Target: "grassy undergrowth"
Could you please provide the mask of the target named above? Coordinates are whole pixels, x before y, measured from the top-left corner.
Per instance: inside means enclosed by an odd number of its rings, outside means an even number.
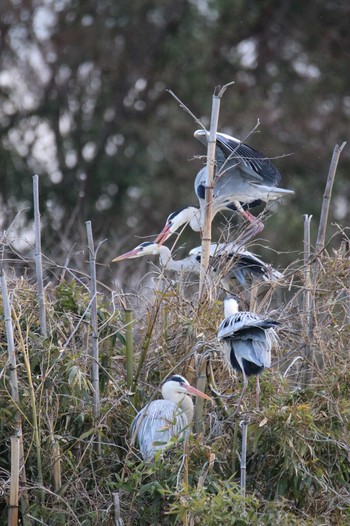
[[[255,409],[255,379],[251,379],[241,414],[232,417],[241,387],[240,379],[223,365],[216,336],[218,325],[223,316],[222,295],[215,287],[201,307],[190,285],[160,276],[153,285],[152,294],[138,294],[128,299],[134,315],[134,387],[127,388],[125,360],[125,296],[100,290],[98,297],[101,415],[96,421],[92,412],[90,299],[87,278],[73,276],[57,284],[49,282],[45,288],[48,337],[40,336],[37,294],[31,279],[8,272],[7,279],[12,309],[22,423],[26,481],[21,481],[20,490],[28,524],[71,525],[118,525],[113,508],[113,494],[119,493],[122,519],[125,525],[320,525],[350,525],[350,445],[349,298],[349,255],[333,257],[325,254],[312,291],[313,305],[312,338],[308,332],[308,319],[302,307],[305,290],[302,271],[296,262],[277,286],[261,285],[256,297],[257,312],[267,312],[280,322],[280,346],[273,356],[273,367],[261,376],[260,410]],[[184,484],[183,443],[176,443],[151,463],[144,463],[132,443],[128,428],[136,412],[150,400],[165,377],[172,371],[182,374],[196,385],[204,353],[208,358],[207,389],[216,401],[213,407],[206,403],[199,434],[190,436],[188,485]],[[10,438],[14,432],[14,415],[18,408],[11,397],[7,342],[3,309],[0,302],[0,465],[1,525],[6,523],[10,478]],[[240,483],[241,419],[248,421],[247,468],[247,497],[241,497]],[[38,480],[38,455],[41,460],[43,481]],[[237,290],[243,300],[249,300],[249,291]],[[39,428],[40,444],[35,444],[34,426]]]

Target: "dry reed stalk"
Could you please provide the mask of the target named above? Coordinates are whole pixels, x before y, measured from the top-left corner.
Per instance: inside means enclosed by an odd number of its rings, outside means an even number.
[[[119,492],[114,492],[112,495],[113,499],[114,517],[114,526],[124,526],[124,522],[122,518],[121,519],[120,506]]]
[[[133,382],[133,364],[134,360],[133,337],[133,311],[130,309],[125,309],[125,345],[126,361],[127,383],[128,390],[131,391]]]
[[[32,378],[33,378],[28,350],[25,344],[23,337],[19,318],[18,318],[14,309],[12,309],[13,317],[15,321],[16,327],[19,337],[19,344],[23,358],[28,380],[31,404],[32,416],[32,421],[34,440],[36,450],[37,470],[37,479],[39,487],[43,485],[42,461],[41,454],[41,437],[39,419],[37,408],[36,406],[35,389]],[[41,490],[40,495],[42,503],[44,502],[44,494]],[[27,327],[27,334],[26,341],[30,340],[28,335],[29,327]]]
[[[60,491],[62,485],[61,468],[61,458],[60,447],[58,441],[52,435],[52,449],[51,453],[52,457],[52,469],[53,487],[55,492]]]
[[[203,207],[201,207],[201,224],[203,225],[202,236],[202,245],[199,290],[199,303],[203,298],[203,294],[209,265],[211,237],[211,230],[213,215],[213,197],[214,183],[215,161],[216,139],[220,108],[221,99],[229,85],[233,84],[232,82],[221,87],[215,87],[212,99],[212,106],[210,126],[207,151],[207,166],[205,192],[205,202]]]
[[[14,426],[16,433],[20,440],[20,468],[21,478],[24,485],[26,484],[26,474],[24,462],[24,454],[22,428],[22,416],[19,407],[19,393],[17,371],[16,355],[13,330],[10,301],[9,299],[5,272],[0,264],[0,278],[3,303],[6,332],[8,355],[10,383],[10,390],[12,399],[17,409],[16,409],[14,417]],[[28,494],[26,490],[23,493],[23,497],[21,500],[21,505],[23,520],[23,524],[28,523],[25,514],[29,505]]]
[[[91,329],[91,346],[90,355],[92,359],[91,380],[93,391],[93,399],[92,403],[93,407],[93,413],[95,421],[99,419],[101,410],[100,401],[99,378],[99,353],[98,330],[97,301],[96,268],[96,254],[94,244],[91,221],[85,223],[86,227],[89,255],[90,285],[90,295]],[[98,434],[97,447],[99,455],[101,452],[101,443],[100,434]]]
[[[248,423],[243,419],[240,424],[242,431],[242,449],[240,463],[240,469],[241,473],[240,474],[241,495],[244,499],[246,496],[246,463],[247,445],[248,427]],[[246,507],[243,501],[243,509]]]
[[[20,437],[17,435],[11,437],[11,472],[10,493],[8,511],[8,526],[18,526],[18,514],[19,492],[19,483],[20,461]]]
[[[333,185],[335,178],[338,162],[341,154],[346,144],[344,141],[340,147],[338,144],[335,145],[330,166],[323,198],[322,206],[319,225],[317,240],[316,245],[316,252],[320,257],[325,244],[326,231],[331,198]]]
[[[207,369],[208,355],[204,354],[199,358],[199,372],[197,380],[197,387],[200,391],[205,392],[207,381],[207,375],[206,373]],[[202,433],[203,423],[204,401],[203,398],[197,397],[195,407],[195,430],[196,434]]]
[[[46,305],[43,281],[42,256],[41,245],[41,225],[40,218],[39,195],[39,179],[38,175],[34,175],[33,178],[34,223],[35,237],[35,265],[37,282],[38,300],[39,309],[40,327],[41,334],[46,337],[47,335],[46,312]]]
[[[314,360],[312,343],[313,341],[313,315],[314,301],[312,289],[311,266],[310,257],[311,259],[311,236],[310,231],[312,215],[304,215],[304,278],[303,301],[303,315],[304,329],[306,337],[306,341],[304,354],[305,358],[304,363],[304,372],[302,382],[303,386],[307,386],[310,381],[312,376],[312,365]]]

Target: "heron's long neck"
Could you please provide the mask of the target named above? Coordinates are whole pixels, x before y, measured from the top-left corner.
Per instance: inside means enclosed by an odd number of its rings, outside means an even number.
[[[190,396],[185,395],[180,405],[181,405],[181,409],[185,412],[187,419],[188,423],[191,423],[193,418],[194,410],[194,406],[192,400]]]
[[[196,272],[194,263],[191,258],[186,258],[178,260],[174,260],[171,255],[171,250],[167,247],[163,245],[159,247],[159,257],[161,264],[169,270],[173,270],[178,272],[185,271],[192,271]]]

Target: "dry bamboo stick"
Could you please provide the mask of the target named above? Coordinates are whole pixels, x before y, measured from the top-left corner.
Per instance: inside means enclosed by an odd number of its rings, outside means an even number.
[[[91,305],[90,309],[91,315],[91,347],[90,354],[92,359],[91,380],[93,391],[93,402],[92,400],[94,420],[99,420],[101,410],[100,401],[99,378],[99,353],[98,330],[97,301],[96,270],[96,253],[94,248],[94,244],[91,221],[85,223],[86,227],[89,253],[90,281],[90,297]],[[98,435],[97,449],[99,454],[101,453],[101,442],[100,435]]]
[[[216,136],[219,117],[221,99],[227,88],[232,82],[221,87],[216,87],[212,99],[212,106],[210,127],[207,152],[207,167],[206,176],[205,199],[204,207],[201,207],[201,224],[203,225],[202,236],[202,242],[201,263],[199,287],[199,303],[202,299],[209,265],[211,237],[211,228],[213,216],[213,198],[214,182],[215,162]]]
[[[20,461],[20,437],[17,435],[11,437],[11,471],[10,494],[8,512],[8,526],[18,526],[18,514],[19,492],[19,483]]]
[[[4,312],[7,342],[9,367],[10,387],[11,396],[17,409],[19,405],[19,393],[17,372],[16,355],[13,331],[10,302],[8,293],[6,277],[1,264],[0,267],[0,278]],[[16,433],[20,440],[20,469],[22,482],[26,484],[26,475],[24,461],[24,454],[22,430],[22,418],[19,409],[15,411],[14,421],[15,420],[14,426]],[[24,490],[21,502],[21,506],[23,518],[23,524],[27,524],[27,520],[25,514],[28,508],[29,501],[27,492]]]
[[[246,496],[246,464],[247,446],[248,424],[245,420],[242,420],[240,424],[242,431],[242,449],[240,463],[240,468],[241,472],[240,477],[241,495],[244,499]],[[244,508],[244,503],[243,506]]]
[[[312,215],[304,215],[304,278],[303,301],[303,307],[304,323],[306,338],[304,367],[303,384],[305,387],[310,382],[312,374],[313,352],[313,310],[314,304],[312,290],[311,265],[310,261],[311,251],[311,235],[310,231]]]
[[[117,526],[124,526],[124,522],[122,518],[121,519],[120,508],[120,504],[119,493],[115,491],[112,495],[113,497],[114,517],[114,525]]]
[[[130,309],[125,309],[125,345],[126,361],[127,383],[128,390],[131,391],[133,382],[133,362],[134,358],[133,345],[133,311]]]
[[[90,292],[91,304],[90,308],[92,333],[91,337],[92,375],[93,397],[93,410],[95,418],[99,418],[100,414],[99,380],[99,359],[98,336],[97,300],[96,275],[96,256],[94,246],[91,221],[86,221],[86,225],[89,253],[90,277]]]
[[[346,144],[344,141],[340,147],[338,144],[335,145],[330,166],[323,198],[322,206],[319,225],[317,240],[316,245],[316,252],[319,256],[325,245],[325,240],[327,224],[331,198],[333,185],[335,178],[338,163],[340,155]]]
[[[200,391],[205,392],[207,381],[207,377],[206,373],[207,367],[208,357],[205,353],[200,357],[199,364],[199,373],[197,381],[197,387]],[[204,403],[204,399],[199,397],[196,399],[195,410],[195,431],[197,435],[202,432],[203,421]]]
[[[42,257],[41,244],[41,229],[39,201],[39,185],[38,183],[39,179],[38,175],[33,175],[33,190],[34,212],[35,245],[35,263],[37,284],[40,324],[40,331],[43,336],[47,336],[46,312],[45,297],[43,282]]]

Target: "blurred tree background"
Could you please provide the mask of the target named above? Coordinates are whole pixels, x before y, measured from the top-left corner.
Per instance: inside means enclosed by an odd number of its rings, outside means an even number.
[[[338,0],[261,0],[132,0],[3,0],[1,9],[0,128],[0,177],[1,225],[6,229],[19,209],[26,209],[18,222],[17,236],[23,236],[32,214],[32,174],[40,174],[42,220],[45,226],[44,249],[54,258],[63,258],[73,242],[83,243],[86,220],[92,220],[95,239],[109,239],[100,257],[106,263],[122,249],[129,249],[139,242],[133,236],[156,234],[171,211],[181,206],[197,205],[193,187],[194,176],[204,162],[194,157],[205,154],[204,148],[192,137],[197,126],[166,90],[171,89],[204,123],[208,125],[214,86],[235,81],[222,100],[219,129],[244,140],[259,119],[260,127],[246,142],[273,158],[283,177],[281,186],[295,190],[297,196],[287,200],[267,222],[263,235],[276,250],[302,250],[302,213],[314,214],[316,226],[333,147],[348,139],[350,108],[350,78],[348,72],[350,3]],[[345,224],[349,219],[350,180],[347,176],[350,166],[350,147],[344,149],[338,169],[330,221]]]

